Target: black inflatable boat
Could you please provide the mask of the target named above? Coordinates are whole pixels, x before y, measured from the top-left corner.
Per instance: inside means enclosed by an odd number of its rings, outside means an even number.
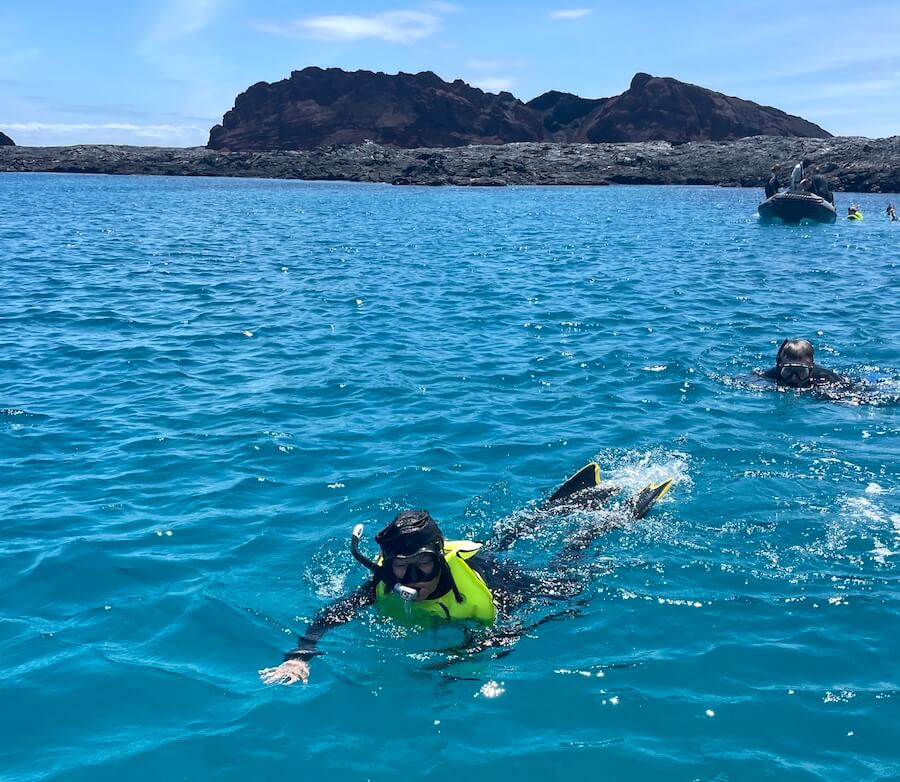
[[[834,206],[822,197],[810,193],[790,192],[781,192],[774,195],[759,205],[758,212],[761,219],[768,220],[780,220],[786,223],[797,224],[804,220],[823,223],[833,223],[836,219],[836,211]]]

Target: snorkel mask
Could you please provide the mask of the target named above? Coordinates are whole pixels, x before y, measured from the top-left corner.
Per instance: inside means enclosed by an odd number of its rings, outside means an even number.
[[[801,383],[805,382],[810,378],[812,370],[807,364],[795,363],[784,363],[779,365],[779,377],[787,383]]]
[[[789,386],[799,387],[808,382],[812,374],[812,361],[811,356],[808,363],[798,356],[792,348],[790,358],[785,357],[785,348],[791,340],[785,339],[782,343],[776,356],[776,364],[779,379]]]
[[[373,573],[376,579],[384,582],[386,587],[406,600],[414,600],[418,591],[409,585],[431,581],[441,570],[444,565],[443,554],[443,535],[427,511],[404,511],[397,515],[389,525],[374,537],[383,551],[380,563],[374,562],[359,551],[359,543],[363,530],[363,524],[355,525],[351,538],[351,552],[356,559]]]

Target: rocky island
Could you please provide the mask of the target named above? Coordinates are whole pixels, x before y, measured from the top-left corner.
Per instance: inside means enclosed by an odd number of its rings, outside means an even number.
[[[759,135],[829,138],[830,134],[817,125],[775,109],[668,78],[637,73],[626,92],[611,98],[588,99],[552,90],[525,104],[509,92],[486,93],[459,80],[449,83],[430,72],[391,75],[366,71],[349,72],[311,67],[291,74],[290,78],[271,84],[262,81],[237,96],[233,107],[210,132],[208,148],[233,151],[263,151],[309,149],[327,145],[370,142],[403,148],[444,147],[522,142],[593,143],[661,140],[676,143],[709,140],[728,140]]]
[[[788,170],[798,159],[809,158],[837,191],[900,192],[900,137],[877,139],[837,137],[797,116],[670,79],[637,74],[626,92],[611,98],[588,99],[552,91],[524,104],[509,93],[488,94],[459,80],[448,84],[432,73],[391,75],[307,68],[276,84],[258,83],[237,97],[235,105],[211,131],[207,147],[167,148],[95,145],[64,147],[0,146],[0,171],[255,177],[423,185],[551,185],[684,184],[762,187],[774,162]]]

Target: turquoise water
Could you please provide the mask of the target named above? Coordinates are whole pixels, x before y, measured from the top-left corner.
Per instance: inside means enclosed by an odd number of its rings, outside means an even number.
[[[340,780],[444,779],[843,780],[900,779],[900,579],[900,407],[893,403],[898,389],[900,226],[883,218],[888,196],[858,195],[866,220],[802,227],[760,225],[753,216],[760,191],[668,187],[438,189],[250,180],[0,175],[0,714],[0,778],[21,780]],[[543,497],[594,457],[628,491],[671,474],[676,486],[646,519],[599,539],[584,564],[592,585],[577,615],[527,632],[507,658],[478,657],[434,671],[455,631],[409,634],[368,615],[325,636],[307,686],[262,686],[256,670],[277,663],[318,608],[364,581],[346,546],[350,527],[365,521],[368,541],[400,508],[425,507],[454,535],[485,537],[496,521]],[[821,365],[872,381],[872,393],[836,402],[776,391],[750,380],[788,335],[812,339]],[[517,551],[531,557],[553,544],[555,527]]]

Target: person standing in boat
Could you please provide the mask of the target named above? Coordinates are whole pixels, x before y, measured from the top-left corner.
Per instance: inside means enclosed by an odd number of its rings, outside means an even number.
[[[781,167],[780,164],[776,163],[771,167],[771,175],[765,186],[765,198],[768,199],[779,192],[781,186],[778,175]]]
[[[804,178],[804,166],[808,165],[810,161],[806,159],[797,163],[793,169],[790,178],[790,183],[788,189],[791,192],[801,192],[801,183]]]

